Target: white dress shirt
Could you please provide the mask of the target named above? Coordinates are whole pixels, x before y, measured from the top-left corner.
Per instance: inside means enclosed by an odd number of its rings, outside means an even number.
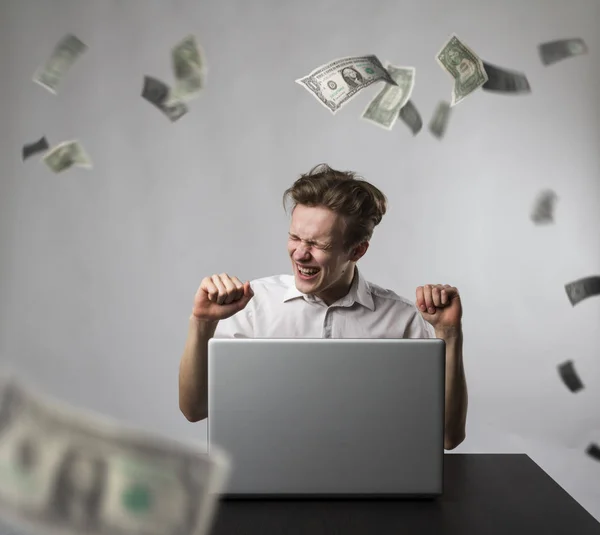
[[[215,331],[214,338],[435,338],[434,328],[423,319],[413,302],[367,281],[356,267],[356,275],[348,294],[328,307],[319,297],[304,294],[297,290],[293,275],[279,275],[261,278],[250,282],[255,295],[243,310],[224,320],[220,320]]]

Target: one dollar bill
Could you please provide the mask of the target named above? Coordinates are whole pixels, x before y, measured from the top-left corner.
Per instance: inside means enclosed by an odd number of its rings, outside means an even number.
[[[586,449],[586,453],[591,457],[597,461],[600,461],[600,447],[598,444],[592,443],[591,442]]]
[[[437,105],[429,125],[429,130],[436,138],[440,139],[444,136],[451,114],[451,107],[449,103],[445,101],[440,101]]]
[[[297,83],[303,86],[324,106],[334,114],[362,89],[376,82],[382,81],[392,85],[397,85],[375,55],[339,58],[315,69],[308,75],[296,80]]]
[[[539,194],[535,201],[533,209],[530,215],[530,219],[537,225],[552,223],[554,222],[554,212],[555,204],[558,199],[557,194],[552,190],[542,190]]]
[[[600,276],[589,276],[570,282],[565,285],[565,289],[570,302],[574,306],[584,300],[593,296],[600,296]]]
[[[571,38],[569,39],[555,40],[538,45],[538,50],[542,63],[547,66],[568,58],[589,53],[588,52],[588,47],[584,40],[580,38]]]
[[[176,81],[173,87],[169,92],[164,104],[170,106],[179,102],[185,102],[197,97],[200,93],[204,85],[204,80],[207,68],[206,61],[203,50],[198,44],[194,35],[189,35],[174,47],[171,54],[173,69]]]
[[[421,116],[418,110],[412,100],[408,100],[404,106],[400,109],[399,113],[399,117],[410,129],[413,135],[417,135],[420,131],[422,129],[423,123]]]
[[[398,119],[400,110],[405,106],[411,96],[415,81],[415,67],[398,67],[388,63],[385,67],[390,76],[397,85],[386,84],[384,88],[380,91],[368,105],[361,117],[390,131]]]
[[[574,364],[572,360],[568,360],[558,366],[558,371],[561,378],[570,391],[575,393],[583,389],[584,386],[580,378],[575,369]]]
[[[465,44],[455,35],[455,34],[454,33],[444,45],[436,57],[437,63],[453,77],[455,81],[450,104],[452,106],[456,105],[469,95],[482,86],[488,81],[488,77],[481,59]]]
[[[24,161],[35,154],[42,152],[44,152],[49,148],[49,144],[45,136],[43,136],[37,141],[29,144],[25,144],[22,149],[22,157],[23,161]]]
[[[52,93],[57,94],[60,83],[72,65],[88,48],[82,41],[72,34],[67,34],[55,47],[51,57],[34,75],[33,81],[44,87]]]
[[[0,388],[0,518],[31,535],[197,535],[205,535],[209,532],[218,497],[229,475],[229,459],[221,452],[212,448],[210,455],[179,443],[130,429],[92,412],[77,410],[33,392],[15,380],[3,378]]]
[[[482,85],[482,89],[492,91],[511,94],[524,93],[531,93],[531,88],[528,79],[524,73],[519,72],[502,68],[483,62],[485,71],[489,80]]]
[[[78,141],[74,140],[60,143],[47,152],[43,158],[44,163],[55,173],[60,173],[74,166],[91,169],[92,167],[92,162],[82,146]]]
[[[168,85],[156,78],[145,75],[144,82],[141,95],[144,99],[152,104],[158,109],[172,122],[177,121],[189,111],[185,103],[175,99],[171,99],[172,101],[168,103],[170,91]]]

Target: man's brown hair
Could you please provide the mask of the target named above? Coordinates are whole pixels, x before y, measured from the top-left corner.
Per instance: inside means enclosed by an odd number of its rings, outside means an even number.
[[[345,252],[349,252],[354,246],[371,239],[374,227],[378,225],[386,212],[387,200],[385,196],[379,189],[351,171],[341,171],[333,169],[326,164],[319,164],[307,173],[300,176],[283,194],[284,210],[286,205],[286,198],[290,197],[292,201],[292,210],[299,204],[311,207],[318,206],[323,206],[342,216],[346,223],[345,234],[343,246]]]

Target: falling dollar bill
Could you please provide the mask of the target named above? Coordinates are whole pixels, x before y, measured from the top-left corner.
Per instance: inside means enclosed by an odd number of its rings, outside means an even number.
[[[531,93],[530,85],[526,76],[522,73],[505,69],[483,62],[483,65],[489,80],[482,85],[482,89],[490,91],[494,91],[504,93]]]
[[[68,169],[73,166],[85,168],[92,168],[92,164],[91,160],[79,142],[75,140],[60,143],[54,147],[44,156],[43,160],[54,173],[59,173]]]
[[[37,153],[46,151],[49,147],[48,141],[45,136],[33,143],[24,145],[22,149],[22,157],[23,161],[24,161],[31,156]]]
[[[429,129],[432,134],[439,139],[440,139],[444,136],[449,120],[451,112],[451,105],[445,101],[440,101],[437,106],[429,124]]]
[[[302,85],[318,100],[334,114],[362,89],[376,82],[383,81],[393,85],[397,85],[375,55],[351,57],[341,58],[330,62],[315,69],[308,75],[296,80],[298,84]]]
[[[551,190],[542,190],[536,199],[534,205],[532,212],[530,216],[531,220],[537,225],[552,223],[554,222],[554,215],[555,203],[558,198],[555,192]]]
[[[34,74],[33,81],[44,87],[54,94],[57,94],[58,87],[69,69],[77,59],[80,56],[87,50],[87,46],[74,35],[68,34],[57,44],[49,60]]]
[[[412,131],[413,135],[417,135],[420,131],[422,129],[423,123],[421,116],[417,109],[412,100],[408,100],[404,106],[400,109],[399,113],[399,117]]]
[[[587,447],[586,452],[588,455],[598,461],[600,461],[600,447],[596,444],[592,443]]]
[[[569,39],[565,39],[552,41],[538,45],[538,50],[542,63],[547,66],[568,58],[589,53],[588,52],[588,47],[584,40],[580,38],[573,38]]]
[[[0,513],[2,519],[32,535],[204,535],[209,533],[218,498],[228,478],[231,461],[221,450],[211,448],[210,456],[193,447],[128,428],[92,412],[77,410],[34,392],[15,380],[4,379],[0,392]]]
[[[398,67],[387,63],[385,67],[390,76],[397,85],[384,84],[385,86],[374,98],[368,105],[362,115],[362,118],[372,122],[388,130],[391,130],[399,116],[400,109],[404,106],[411,96],[415,80],[415,67]]]
[[[454,78],[455,82],[450,105],[453,106],[459,103],[466,97],[488,81],[488,77],[483,65],[482,61],[477,55],[454,34],[453,34],[441,49],[436,58],[439,65],[443,68]]]
[[[594,296],[600,295],[600,276],[590,276],[576,280],[565,285],[565,290],[572,305],[574,306],[585,299]]]
[[[206,72],[206,62],[203,51],[198,45],[193,35],[189,35],[174,47],[171,54],[174,73],[176,81],[173,88],[168,93],[165,103],[168,107],[179,102],[185,102],[197,97],[199,95],[204,84],[204,79]]]
[[[184,102],[177,101],[169,105],[165,104],[169,93],[169,87],[161,81],[153,77],[145,76],[144,83],[141,96],[146,100],[158,108],[164,115],[168,117],[171,122],[175,122],[188,112],[188,109]]]
[[[558,366],[558,371],[561,378],[570,391],[575,393],[584,388],[584,386],[576,371],[572,360],[568,360]]]

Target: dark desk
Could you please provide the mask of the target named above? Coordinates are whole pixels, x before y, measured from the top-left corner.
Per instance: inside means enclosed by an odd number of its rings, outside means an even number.
[[[439,535],[446,534],[469,535],[600,535],[600,524],[530,458],[524,454],[446,454],[444,460],[444,496],[434,500],[276,500],[221,501],[217,511],[211,535],[309,535],[316,534],[339,535]]]

